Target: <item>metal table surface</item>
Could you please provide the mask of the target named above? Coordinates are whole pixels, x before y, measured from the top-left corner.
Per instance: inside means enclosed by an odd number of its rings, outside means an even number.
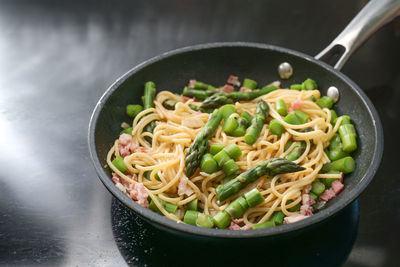
[[[123,266],[127,265],[142,266],[177,265],[179,252],[175,255],[163,245],[164,235],[142,221],[116,201],[97,178],[89,156],[87,141],[87,127],[92,110],[105,89],[122,74],[140,62],[168,50],[194,44],[222,41],[247,41],[273,44],[315,55],[335,37],[367,1],[335,1],[199,1],[122,1],[0,1],[0,188],[0,266]],[[287,248],[297,258],[296,250],[302,251],[310,261],[297,262],[309,266],[335,266],[344,262],[344,266],[395,266],[400,264],[399,244],[400,198],[399,174],[397,170],[399,145],[396,132],[400,123],[400,77],[399,73],[400,49],[400,20],[398,18],[385,26],[354,54],[342,71],[364,89],[375,105],[383,122],[385,137],[385,149],[382,164],[374,180],[360,198],[340,215],[312,234],[309,241],[288,241]],[[202,255],[208,245],[196,247],[192,255]],[[296,265],[294,261],[282,261],[283,265]],[[197,262],[195,256],[188,264]]]

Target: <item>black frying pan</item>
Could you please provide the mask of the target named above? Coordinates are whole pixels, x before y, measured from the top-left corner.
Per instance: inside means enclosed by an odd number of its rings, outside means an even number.
[[[250,43],[217,43],[193,46],[166,53],[149,60],[132,69],[115,82],[100,99],[93,112],[89,127],[89,144],[91,156],[100,179],[107,188],[114,196],[144,219],[157,227],[175,234],[203,239],[253,239],[288,234],[317,224],[332,216],[356,199],[371,181],[379,166],[383,151],[383,136],[382,127],[377,113],[371,102],[360,88],[346,76],[339,71],[352,52],[400,8],[400,0],[384,0],[377,2],[370,2],[364,8],[342,33],[317,58],[327,59],[338,51],[341,55],[334,68],[319,60],[299,52],[270,45]],[[202,228],[175,222],[140,206],[117,189],[111,180],[110,170],[102,168],[106,163],[106,156],[115,139],[119,136],[121,122],[128,119],[125,114],[125,106],[134,102],[139,103],[143,92],[143,84],[149,80],[153,80],[159,90],[167,90],[179,93],[188,80],[193,78],[213,84],[223,84],[230,73],[242,77],[250,77],[264,84],[279,79],[277,68],[281,62],[288,62],[294,67],[294,76],[288,80],[283,80],[282,88],[294,83],[300,83],[308,77],[315,79],[323,95],[329,86],[336,86],[340,92],[340,101],[334,106],[338,113],[350,115],[357,129],[359,147],[354,156],[356,160],[356,170],[345,178],[345,189],[335,198],[328,202],[327,207],[314,215],[297,223],[271,228],[247,231],[234,231]]]

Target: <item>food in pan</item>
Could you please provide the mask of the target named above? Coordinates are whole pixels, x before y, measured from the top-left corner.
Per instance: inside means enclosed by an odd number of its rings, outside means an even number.
[[[280,82],[275,82],[263,87],[253,80],[246,78],[242,84],[236,76],[231,75],[224,86],[217,87],[192,79],[179,95],[164,90],[157,93],[154,82],[147,82],[144,87],[143,105],[128,105],[126,111],[132,120],[132,124],[123,123],[124,130],[111,148],[107,156],[107,162],[112,171],[112,180],[120,190],[139,204],[175,221],[203,227],[237,230],[246,230],[273,227],[283,224],[293,223],[313,215],[344,188],[343,181],[344,174],[352,173],[356,165],[351,153],[357,149],[356,132],[349,116],[338,116],[332,108],[336,99],[321,95],[316,82],[309,78],[301,84],[293,84],[287,89],[280,88]]]

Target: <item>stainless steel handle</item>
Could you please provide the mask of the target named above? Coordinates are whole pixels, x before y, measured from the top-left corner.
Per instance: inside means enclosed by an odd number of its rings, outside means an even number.
[[[339,58],[333,68],[340,70],[356,49],[369,38],[372,34],[398,14],[400,10],[400,0],[370,0],[364,7],[339,35],[322,51],[314,57],[317,59],[323,60],[339,54]]]

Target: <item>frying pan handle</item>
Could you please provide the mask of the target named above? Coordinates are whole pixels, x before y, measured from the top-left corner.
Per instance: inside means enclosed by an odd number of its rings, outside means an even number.
[[[315,56],[315,58],[324,61],[331,59],[339,55],[339,58],[333,68],[340,70],[356,49],[370,37],[370,36],[387,22],[394,18],[400,12],[400,0],[370,0],[364,7],[353,19],[347,26],[325,49]]]

